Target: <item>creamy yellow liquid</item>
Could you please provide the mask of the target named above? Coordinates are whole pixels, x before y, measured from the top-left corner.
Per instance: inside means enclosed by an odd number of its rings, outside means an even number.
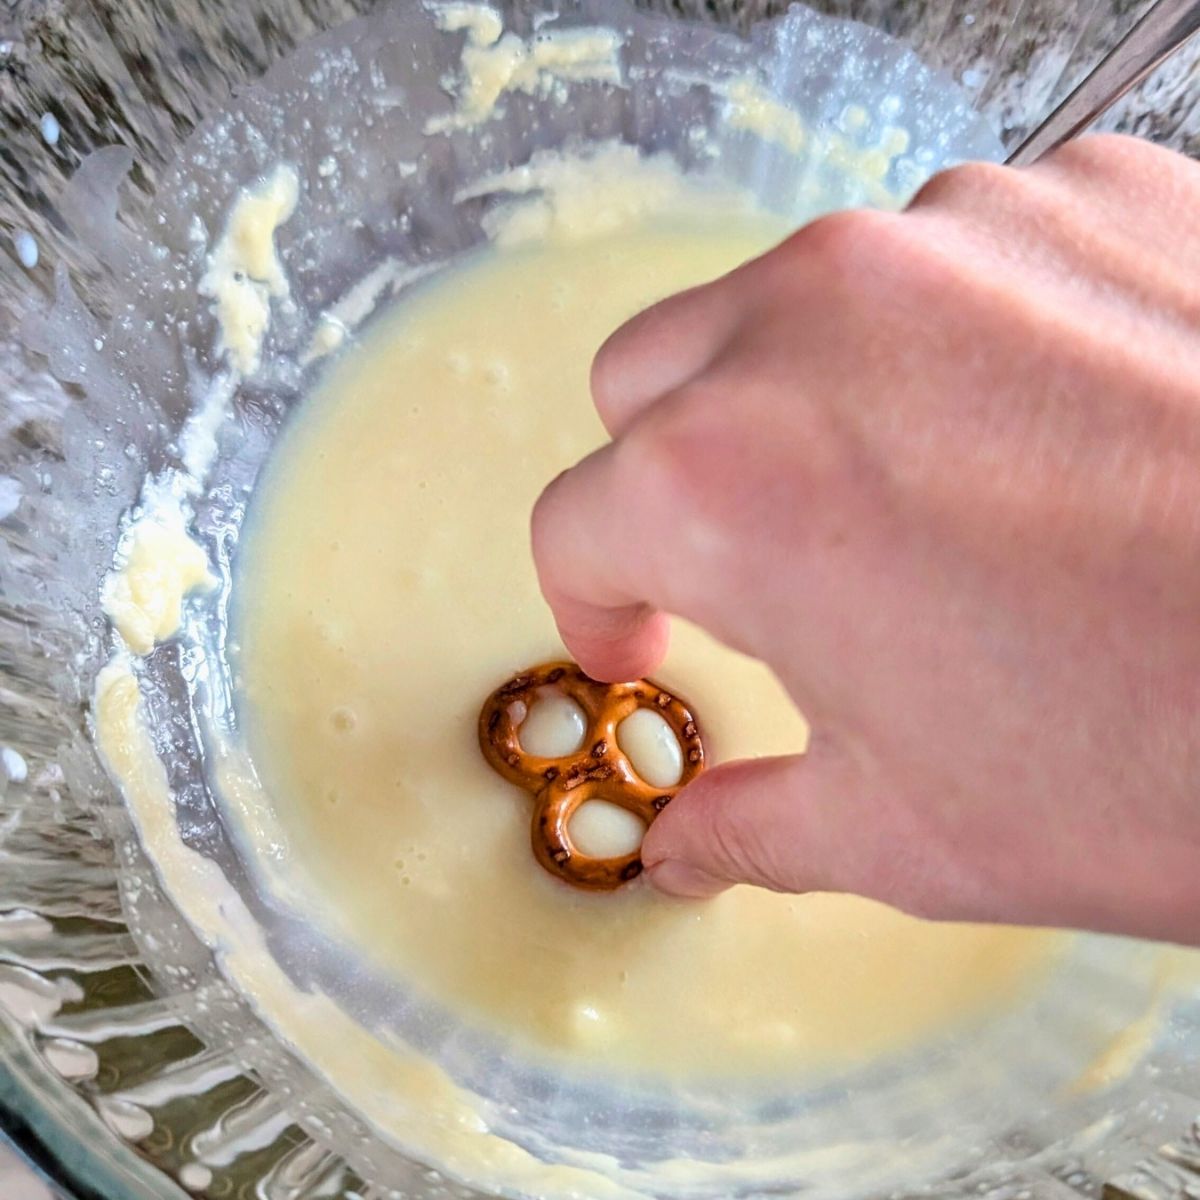
[[[477,748],[475,721],[485,695],[516,670],[564,654],[537,587],[528,547],[529,510],[543,485],[605,438],[587,392],[590,358],[605,336],[630,315],[662,296],[718,275],[767,245],[773,232],[748,220],[708,229],[649,227],[595,240],[487,253],[409,298],[335,364],[287,433],[256,496],[235,586],[241,716],[256,767],[311,891],[314,916],[345,931],[366,952],[471,1022],[524,1040],[532,1049],[680,1076],[830,1069],[911,1044],[951,1023],[985,1019],[989,1007],[1012,1004],[1058,945],[1055,935],[997,928],[928,925],[862,899],[824,895],[789,898],[742,887],[703,905],[666,900],[640,881],[612,894],[584,894],[547,875],[529,851],[530,798],[492,773]],[[689,699],[702,718],[714,759],[797,751],[806,740],[804,723],[770,673],[689,627],[679,627],[660,680]]]

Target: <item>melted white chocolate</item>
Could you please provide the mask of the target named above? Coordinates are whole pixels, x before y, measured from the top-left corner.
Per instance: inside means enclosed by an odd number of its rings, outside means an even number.
[[[174,635],[181,626],[183,601],[192,592],[212,590],[217,581],[209,570],[204,550],[188,536],[180,508],[163,505],[149,512],[131,525],[122,538],[114,570],[106,577],[101,591],[104,611],[129,648],[136,654],[148,654],[157,643]]]
[[[615,31],[601,28],[551,29],[542,31],[527,40],[503,30],[503,21],[497,11],[485,5],[466,3],[446,3],[435,8],[439,26],[447,32],[465,31],[467,37],[461,53],[461,73],[454,87],[458,106],[453,114],[433,118],[426,123],[426,133],[474,127],[492,116],[499,101],[510,92],[545,93],[558,80],[593,80],[615,82],[620,78],[618,55],[621,39]]]
[[[305,879],[314,917],[349,929],[363,951],[473,1024],[516,1038],[533,1053],[564,1055],[679,1078],[830,1069],[908,1045],[930,1032],[1011,999],[1057,944],[1054,934],[922,923],[864,899],[826,895],[787,897],[741,887],[705,905],[670,901],[639,881],[606,895],[578,891],[542,870],[530,851],[531,797],[500,779],[479,752],[475,722],[484,697],[517,670],[565,656],[529,559],[528,515],[542,486],[605,439],[587,390],[589,365],[597,346],[621,322],[659,297],[717,276],[768,245],[776,231],[747,219],[723,219],[720,226],[646,226],[588,240],[489,252],[413,296],[335,364],[281,442],[260,486],[235,572],[241,708],[252,754],[289,846],[293,888]],[[767,669],[677,622],[671,655],[655,677],[695,709],[712,760],[802,750],[807,735],[801,717]],[[669,778],[656,731],[632,728],[624,739],[647,773]],[[575,832],[607,839],[613,824],[601,809]]]
[[[207,271],[200,283],[200,292],[212,299],[220,330],[219,345],[237,371],[251,375],[259,366],[263,341],[270,323],[271,302],[287,296],[290,288],[273,241],[277,227],[291,217],[298,199],[298,180],[294,169],[279,166],[261,186],[241,194],[229,216],[225,228],[210,257]]]

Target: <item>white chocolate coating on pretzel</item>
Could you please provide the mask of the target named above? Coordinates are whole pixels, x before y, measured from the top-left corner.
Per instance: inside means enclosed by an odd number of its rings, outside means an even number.
[[[570,819],[569,830],[573,842],[582,853],[597,858],[618,858],[636,851],[640,848],[646,827],[636,815],[617,805],[602,799],[586,801]]]
[[[677,736],[661,715],[652,709],[639,708],[617,725],[617,739],[618,745],[640,777],[651,786],[662,788],[674,787],[680,780],[684,771],[683,751]]]
[[[586,716],[576,702],[548,687],[540,689],[536,701],[529,709],[523,721],[519,722],[518,737],[521,746],[528,754],[549,758],[565,757],[578,751],[582,746],[587,726]]]
[[[925,1032],[1011,999],[1056,941],[1051,935],[919,922],[868,901],[826,894],[791,898],[742,887],[703,905],[669,901],[638,880],[611,892],[585,892],[549,875],[530,854],[531,796],[498,776],[479,752],[477,726],[481,700],[516,671],[565,656],[529,559],[528,516],[543,484],[605,439],[588,393],[588,365],[598,345],[621,321],[659,297],[717,275],[765,246],[773,231],[727,222],[721,231],[654,228],[578,243],[490,253],[413,297],[338,360],[280,445],[255,496],[235,587],[242,715],[255,762],[291,847],[292,888],[310,887],[314,919],[335,925],[376,962],[415,982],[469,1024],[501,1031],[536,1053],[682,1079],[818,1071],[909,1045]],[[668,660],[654,678],[694,705],[712,759],[793,752],[805,743],[804,724],[769,671],[679,623]],[[353,728],[337,728],[330,716],[341,708],[355,713]]]

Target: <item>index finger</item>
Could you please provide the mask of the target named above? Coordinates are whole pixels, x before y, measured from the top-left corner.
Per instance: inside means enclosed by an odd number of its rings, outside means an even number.
[[[559,631],[570,653],[588,675],[603,681],[627,681],[643,677],[661,664],[669,643],[669,623],[661,581],[664,559],[663,534],[656,524],[642,519],[646,507],[640,482],[629,479],[620,442],[599,449],[553,481],[539,497],[532,518],[533,552],[541,589],[554,614]]]

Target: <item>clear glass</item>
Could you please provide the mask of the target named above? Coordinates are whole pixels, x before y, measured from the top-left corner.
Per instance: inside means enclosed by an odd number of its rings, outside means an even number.
[[[796,218],[863,198],[830,179],[808,194],[812,166],[727,130],[716,79],[753,68],[776,94],[820,124],[875,87],[845,70],[847,44],[886,64],[875,92],[903,77],[914,144],[894,181],[901,190],[955,157],[998,157],[1078,80],[1146,5],[960,0],[857,0],[814,7],[886,32],[944,75],[925,77],[907,52],[808,13],[716,0],[628,10],[616,0],[553,7],[559,23],[612,25],[625,35],[627,85],[570,84],[566,104],[520,96],[483,132],[426,138],[419,117],[448,107],[439,79],[456,64],[459,38],[440,35],[422,7],[280,0],[183,4],[21,3],[0,24],[0,102],[5,120],[0,255],[0,781],[0,1120],[58,1178],[105,1197],[469,1196],[476,1193],[408,1158],[270,1033],[166,897],[88,740],[87,695],[110,642],[95,601],[123,513],[136,501],[143,478],[177,461],[179,433],[215,363],[212,323],[194,291],[204,252],[187,233],[196,214],[214,232],[235,190],[282,156],[299,166],[310,202],[295,230],[280,235],[296,302],[268,345],[268,370],[236,391],[215,468],[195,506],[195,528],[226,581],[246,496],[277,427],[313,377],[298,361],[317,315],[385,257],[434,268],[479,242],[481,218],[504,196],[461,188],[569,138],[620,139],[703,168],[688,122],[710,129],[721,175],[752,185],[766,203]],[[1148,1003],[1143,947],[1085,941],[1057,980],[1008,1023],[945,1044],[919,1074],[903,1066],[857,1084],[878,1106],[848,1106],[839,1095],[788,1097],[744,1126],[728,1116],[691,1131],[736,1155],[743,1142],[877,1143],[882,1162],[899,1136],[931,1150],[926,1179],[937,1194],[982,1194],[1014,1200],[1115,1187],[1149,1198],[1199,1184],[1200,1152],[1190,1125],[1200,1108],[1200,998],[1175,997],[1112,1088],[1071,1095],[1062,1090],[1080,1053],[1135,1019]],[[187,843],[219,863],[274,932],[278,959],[337,994],[338,955],[302,923],[259,905],[206,777],[206,738],[232,726],[220,600],[194,610],[182,639],[153,653],[144,676]],[[611,1114],[622,1139],[576,1146],[653,1156],[653,1117],[675,1121],[674,1145],[691,1150],[680,1109],[654,1110],[655,1097],[599,1094],[594,1080],[550,1088],[494,1047],[447,1038],[439,1053],[461,1079],[517,1112],[523,1135],[561,1148],[584,1114]],[[1105,121],[1200,154],[1196,52],[1167,64]],[[391,984],[355,976],[360,1000],[380,1014],[397,1008]],[[896,1184],[884,1165],[839,1186],[838,1194],[867,1194]],[[837,70],[814,67],[813,29],[835,46]],[[511,27],[531,31],[538,5],[506,6]],[[651,1134],[644,1145],[628,1117],[636,1098]],[[942,1130],[947,1094],[933,1085],[956,1085],[953,1126]],[[688,63],[700,81],[682,89],[669,76]],[[949,78],[967,99],[945,119]],[[793,1178],[773,1194],[822,1190]],[[934,1134],[946,1134],[952,1153],[934,1154]],[[417,168],[402,177],[386,168],[403,159]]]

